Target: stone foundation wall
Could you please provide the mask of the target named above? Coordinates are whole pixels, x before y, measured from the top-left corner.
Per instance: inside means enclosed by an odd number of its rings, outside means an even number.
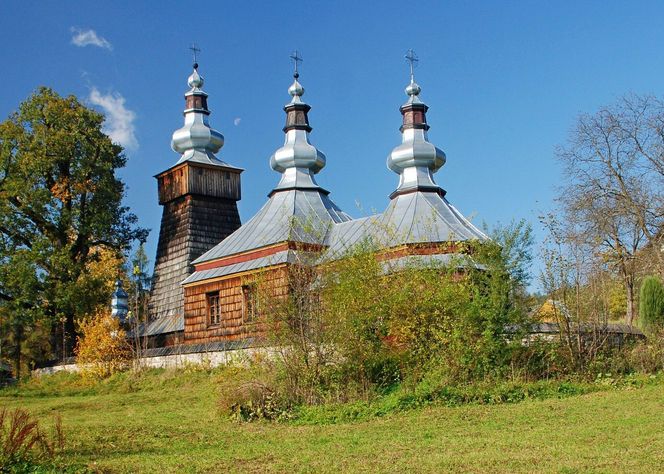
[[[136,361],[139,367],[152,368],[168,368],[172,369],[183,368],[194,365],[200,365],[208,367],[214,367],[225,365],[243,364],[259,354],[269,356],[273,349],[258,347],[240,347],[232,349],[220,350],[214,350],[202,352],[187,352],[177,353],[177,347],[171,347],[172,351],[168,351],[163,355],[148,356],[140,358]],[[80,368],[74,363],[70,363],[37,369],[31,373],[36,376],[56,373],[61,371],[70,372],[79,372]]]

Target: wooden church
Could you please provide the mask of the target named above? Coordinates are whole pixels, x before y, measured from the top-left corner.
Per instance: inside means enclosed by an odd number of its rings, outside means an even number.
[[[256,302],[257,278],[268,283],[274,298],[287,298],[290,266],[303,260],[301,256],[324,251],[328,258],[337,258],[358,242],[371,239],[389,251],[385,254],[397,263],[424,255],[442,262],[450,261],[462,242],[488,239],[446,200],[444,190],[435,183],[434,174],[445,164],[445,154],[428,141],[427,107],[419,97],[421,89],[414,79],[412,65],[417,58],[409,51],[411,66],[410,82],[406,88],[407,100],[400,108],[402,141],[389,155],[386,165],[400,177],[383,213],[360,219],[353,219],[330,200],[330,192],[317,184],[315,177],[325,166],[327,157],[310,142],[309,105],[303,101],[304,89],[299,81],[296,55],[294,80],[288,91],[291,99],[286,106],[285,143],[270,157],[270,167],[281,175],[263,207],[245,223],[241,225],[236,203],[241,198],[240,177],[242,170],[222,161],[216,156],[223,145],[223,135],[210,126],[207,98],[197,64],[188,80],[189,89],[185,95],[184,126],[173,133],[172,148],[182,156],[175,165],[157,175],[159,202],[163,209],[149,308],[150,321],[142,331],[154,347],[223,343],[252,340],[259,330],[260,311]]]

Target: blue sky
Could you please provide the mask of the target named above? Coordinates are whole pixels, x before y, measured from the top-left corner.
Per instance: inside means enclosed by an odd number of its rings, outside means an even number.
[[[338,205],[355,217],[384,210],[398,177],[384,166],[387,154],[399,143],[400,105],[406,100],[403,90],[409,79],[404,52],[413,47],[420,59],[415,75],[429,110],[430,140],[445,151],[449,161],[435,176],[452,203],[479,225],[525,218],[534,224],[538,241],[544,236],[536,217],[551,208],[562,173],[553,156],[556,145],[563,144],[579,113],[591,112],[628,92],[661,94],[664,71],[664,2],[593,1],[573,2],[313,1],[218,2],[59,1],[30,2],[3,1],[0,29],[4,46],[1,50],[0,118],[8,116],[37,86],[48,85],[62,94],[73,94],[109,114],[108,130],[127,146],[128,166],[120,173],[128,186],[126,202],[151,231],[147,251],[153,259],[161,215],[153,175],[173,165],[179,156],[170,149],[170,134],[182,124],[183,95],[192,63],[188,46],[194,41],[201,47],[200,70],[210,97],[211,124],[226,136],[219,158],[246,170],[242,176],[243,198],[239,205],[243,222],[256,212],[279,177],[268,166],[269,155],[283,143],[284,106],[293,71],[288,56],[294,48],[302,52],[301,80],[311,109],[312,142],[327,154],[328,163],[318,179]]]

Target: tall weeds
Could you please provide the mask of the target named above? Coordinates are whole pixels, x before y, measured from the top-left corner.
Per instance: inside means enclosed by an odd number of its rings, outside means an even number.
[[[12,410],[1,408],[0,413],[0,472],[6,472],[6,470],[18,465],[25,467],[53,460],[57,454],[64,449],[65,439],[60,416],[56,416],[52,435],[48,434],[41,429],[39,422],[26,411],[19,408]]]

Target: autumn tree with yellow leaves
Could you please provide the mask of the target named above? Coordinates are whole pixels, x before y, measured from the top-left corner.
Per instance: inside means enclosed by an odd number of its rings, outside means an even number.
[[[80,334],[76,348],[77,364],[83,376],[91,378],[105,378],[128,367],[132,357],[131,347],[127,339],[125,331],[117,318],[112,317],[108,310],[102,310],[79,322]]]

